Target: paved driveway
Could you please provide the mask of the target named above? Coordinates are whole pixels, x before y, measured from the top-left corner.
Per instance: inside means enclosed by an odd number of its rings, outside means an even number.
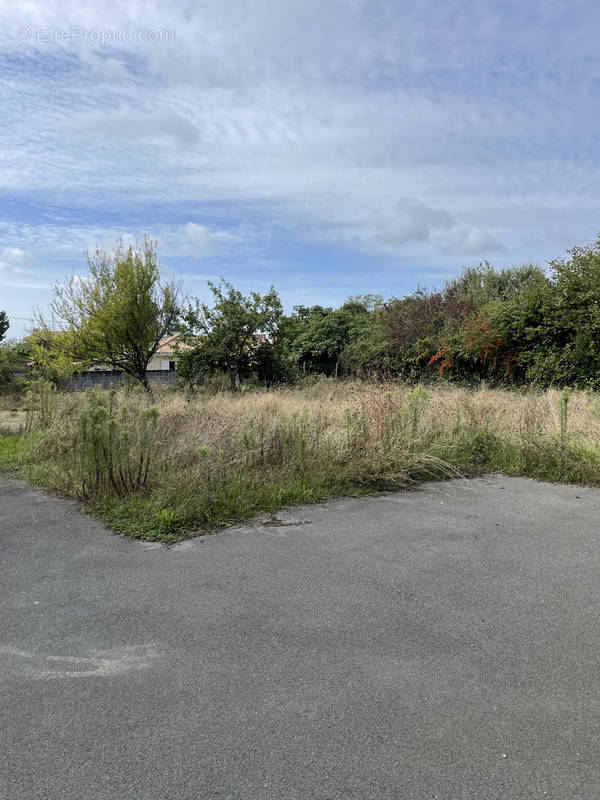
[[[8,479],[0,479],[1,629],[1,797],[6,800],[238,800],[429,799],[518,800],[525,798],[586,799],[600,798],[600,491],[496,477],[474,481],[430,485],[416,492],[374,498],[344,500],[280,513],[269,525],[237,529],[167,549],[115,537],[67,503]]]

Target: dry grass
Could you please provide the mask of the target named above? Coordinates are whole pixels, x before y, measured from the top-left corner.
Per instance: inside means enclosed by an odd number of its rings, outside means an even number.
[[[0,431],[17,432],[25,428],[26,422],[26,414],[23,410],[16,408],[13,410],[0,410]]]
[[[107,392],[62,395],[52,400],[51,426],[22,436],[29,453],[15,458],[13,433],[10,452],[32,479],[58,491],[84,498],[114,529],[135,536],[169,540],[283,505],[320,500],[332,495],[368,491],[384,487],[404,488],[422,480],[494,470],[543,478],[600,485],[600,423],[597,397],[580,391],[569,395],[567,429],[560,436],[559,391],[540,393],[480,389],[476,391],[444,385],[429,388],[326,380],[294,389],[211,394],[157,391],[152,401],[143,392],[118,392],[110,402],[112,410],[98,424],[107,426],[104,440],[88,439],[92,416],[109,403]],[[133,470],[147,447],[150,464],[147,484],[126,496],[117,496],[114,480],[94,480],[106,466],[105,453],[119,437],[127,443],[127,453],[114,456],[109,470]],[[0,428],[13,431],[24,424],[23,414],[0,412]],[[148,440],[147,410],[151,401],[158,409],[158,419]],[[83,437],[82,420],[88,420],[88,438]]]

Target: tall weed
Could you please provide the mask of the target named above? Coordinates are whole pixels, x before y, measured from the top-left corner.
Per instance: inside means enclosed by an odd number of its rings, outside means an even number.
[[[39,446],[39,453],[50,457],[61,476],[61,487],[83,499],[89,499],[113,495],[123,497],[141,491],[147,487],[158,444],[156,433],[158,410],[154,407],[132,408],[125,403],[118,403],[116,391],[91,390],[85,393],[84,400],[78,411],[74,425],[67,422],[61,430],[52,429]]]

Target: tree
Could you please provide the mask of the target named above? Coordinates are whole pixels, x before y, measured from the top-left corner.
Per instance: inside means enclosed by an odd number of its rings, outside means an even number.
[[[50,382],[56,387],[63,386],[75,372],[85,367],[85,363],[75,361],[70,354],[69,338],[71,334],[67,331],[56,331],[45,328],[34,329],[27,337],[26,342],[30,350],[31,375],[36,378],[40,378]]]
[[[27,369],[27,364],[31,357],[31,353],[28,344],[24,342],[9,341],[5,341],[0,344],[0,393],[13,388],[19,383],[19,379],[15,380],[15,373],[26,373]]]
[[[297,318],[296,331],[293,347],[295,358],[304,370],[307,363],[315,370],[338,376],[340,361],[345,350],[350,344],[366,334],[375,308],[380,304],[380,298],[369,295],[364,298],[360,297],[349,298],[340,308],[336,309],[314,306],[310,308],[296,307],[295,312]]]
[[[555,340],[561,351],[561,367],[564,372],[564,382],[573,385],[593,385],[598,388],[600,377],[600,235],[592,245],[571,248],[568,252],[569,258],[550,260],[551,273],[556,295],[556,311],[553,319]]]
[[[50,341],[49,347],[59,349],[63,355],[72,361],[88,364],[105,364],[114,369],[121,369],[149,390],[146,372],[148,364],[155,353],[161,339],[175,331],[180,315],[180,287],[174,282],[162,282],[155,242],[146,236],[143,243],[126,247],[119,241],[111,254],[98,249],[86,254],[90,276],[82,278],[74,275],[65,285],[56,285],[50,308],[61,329],[61,335]]]
[[[475,314],[475,306],[471,300],[458,294],[453,288],[447,288],[441,292],[432,292],[418,288],[413,294],[400,299],[392,299],[385,306],[385,323],[387,327],[392,360],[398,371],[408,377],[416,378],[428,373],[427,365],[448,337],[453,335],[469,317]]]
[[[184,315],[184,322],[186,327],[185,340],[194,347],[183,354],[179,370],[181,376],[191,382],[198,381],[208,374],[223,371],[227,376],[232,390],[238,389],[241,377],[250,372],[254,365],[257,342],[256,335],[262,333],[268,338],[276,333],[278,324],[282,317],[282,307],[278,294],[272,286],[265,295],[255,292],[245,296],[222,278],[218,285],[208,282],[214,301],[212,308],[196,299]]]
[[[397,365],[391,349],[385,315],[385,309],[377,307],[368,315],[368,323],[359,337],[350,341],[343,351],[341,358],[341,365],[344,373],[364,377],[370,375],[382,377],[387,377],[397,372]]]
[[[435,354],[430,358],[428,365],[438,365],[441,377],[446,369],[452,369],[458,372],[458,377],[465,379],[470,378],[499,380],[513,379],[518,361],[516,353],[508,344],[502,329],[493,322],[487,311],[503,303],[489,305],[475,317],[467,320],[460,329],[450,340],[445,338]]]
[[[294,383],[298,377],[298,369],[287,342],[281,335],[281,324],[275,336],[270,340],[265,339],[253,350],[252,366],[260,383],[268,387],[277,385]]]
[[[0,311],[0,343],[5,337],[5,335],[9,327],[9,321],[5,311]]]
[[[599,389],[600,382],[600,238],[592,244],[570,249],[567,257],[550,261],[550,276],[532,274],[519,293],[485,307],[482,312],[492,328],[499,332],[507,347],[517,358],[513,369],[516,381],[545,387],[552,385]]]
[[[542,284],[547,280],[544,271],[538,266],[534,264],[526,264],[516,267],[510,267],[498,270],[491,266],[486,260],[475,267],[465,267],[460,275],[446,283],[444,294],[447,297],[451,295],[466,300],[479,310],[489,303],[509,301],[517,297],[529,286]]]

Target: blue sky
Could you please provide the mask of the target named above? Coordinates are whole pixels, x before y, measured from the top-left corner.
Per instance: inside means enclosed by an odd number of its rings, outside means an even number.
[[[11,335],[22,336],[33,308],[45,309],[54,281],[85,272],[84,250],[94,247],[110,248],[117,238],[135,242],[147,232],[157,239],[165,272],[182,277],[188,293],[206,297],[206,280],[223,275],[244,290],[276,285],[287,308],[299,303],[338,304],[349,294],[403,295],[418,285],[435,286],[464,266],[486,259],[499,266],[546,261],[572,245],[593,240],[600,229],[600,8],[595,2],[389,0],[201,0],[197,2],[44,2],[0,3],[0,86],[3,118],[0,133],[0,305],[12,318]]]

